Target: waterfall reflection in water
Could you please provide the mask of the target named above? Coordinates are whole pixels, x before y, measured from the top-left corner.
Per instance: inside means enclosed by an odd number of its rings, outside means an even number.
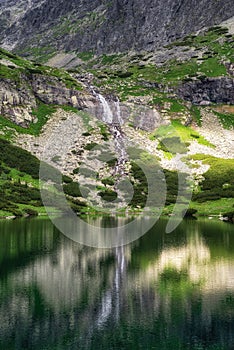
[[[233,226],[217,222],[183,222],[174,234],[164,235],[166,223],[163,219],[145,236],[133,244],[120,248],[104,250],[84,247],[71,241],[58,233],[47,220],[22,220],[17,222],[0,223],[1,231],[0,320],[0,345],[2,349],[131,349],[145,348],[168,349],[207,349],[233,349],[234,305],[234,237]]]

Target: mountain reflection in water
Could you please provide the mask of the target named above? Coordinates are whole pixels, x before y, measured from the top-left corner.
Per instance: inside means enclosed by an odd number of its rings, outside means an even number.
[[[234,229],[232,225],[207,221],[185,221],[171,234],[165,234],[166,220],[162,220],[142,238],[128,246],[110,249],[97,249],[85,247],[73,242],[58,232],[48,220],[37,219],[33,220],[0,221],[1,242],[0,249],[0,348],[5,349],[142,349],[234,349]],[[105,221],[98,219],[93,223],[99,225]]]

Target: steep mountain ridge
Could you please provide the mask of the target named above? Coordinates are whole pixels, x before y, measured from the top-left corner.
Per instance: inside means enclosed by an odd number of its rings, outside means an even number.
[[[177,0],[148,0],[144,1],[138,0],[96,0],[92,1],[86,0],[73,0],[69,1],[57,0],[33,0],[25,2],[10,0],[6,0],[0,4],[0,20],[2,24],[1,36],[2,46],[8,49],[13,49],[26,55],[33,55],[40,50],[45,54],[60,51],[71,51],[86,52],[91,51],[97,53],[123,52],[129,50],[146,50],[151,51],[156,48],[176,40],[200,29],[214,25],[234,16],[234,9],[232,0],[218,0],[214,2],[207,0],[193,0],[189,1]]]
[[[231,210],[234,203],[233,162],[233,118],[234,90],[233,23],[231,2],[216,1],[215,4],[207,1],[155,1],[151,2],[129,1],[71,1],[67,2],[48,0],[17,2],[7,0],[1,3],[0,18],[3,24],[1,35],[4,47],[8,47],[19,54],[0,49],[0,77],[2,82],[0,92],[0,140],[4,149],[0,177],[0,182],[3,186],[2,196],[6,199],[1,209],[19,215],[41,204],[38,195],[27,190],[28,186],[38,188],[38,179],[32,180],[30,173],[23,173],[24,165],[8,163],[8,154],[15,151],[20,155],[27,150],[63,173],[63,188],[74,210],[79,213],[95,211],[97,207],[137,210],[146,206],[149,184],[136,162],[143,161],[152,171],[152,166],[162,170],[166,177],[167,191],[165,213],[171,213],[177,197],[178,183],[177,172],[183,177],[183,185],[186,177],[192,180],[193,193],[192,204],[202,212],[215,214]],[[130,182],[134,193],[132,199],[126,200],[131,192],[124,184],[125,179]],[[15,197],[8,193],[9,188],[26,194],[22,200],[19,194]],[[55,181],[55,193],[62,190]],[[34,60],[23,60],[22,55],[28,56]],[[21,148],[12,148],[7,140]]]

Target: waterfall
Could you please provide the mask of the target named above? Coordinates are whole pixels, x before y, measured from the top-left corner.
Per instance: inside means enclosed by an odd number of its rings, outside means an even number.
[[[116,111],[116,115],[118,123],[121,125],[123,124],[123,120],[122,119],[120,106],[119,99],[117,99],[116,103],[115,101]]]
[[[101,328],[107,321],[111,314],[114,314],[116,322],[118,322],[120,317],[121,297],[121,288],[126,278],[127,260],[125,250],[123,246],[115,248],[115,257],[116,261],[115,272],[113,283],[111,288],[106,291],[102,298],[100,308],[97,319],[96,323],[98,328]]]
[[[121,115],[121,111],[119,99],[117,97],[117,101],[111,100],[113,101],[108,102],[104,96],[94,90],[92,86],[92,92],[100,103],[102,108],[102,112],[101,117],[102,121],[108,124],[110,132],[114,139],[115,145],[115,149],[117,156],[117,165],[116,163],[114,174],[125,175],[125,164],[128,159],[128,155],[126,151],[125,144],[125,138],[121,128],[121,125],[124,123]]]
[[[97,96],[102,106],[103,110],[103,114],[102,119],[105,123],[110,124],[113,122],[113,114],[111,109],[107,101],[102,95],[98,93]]]

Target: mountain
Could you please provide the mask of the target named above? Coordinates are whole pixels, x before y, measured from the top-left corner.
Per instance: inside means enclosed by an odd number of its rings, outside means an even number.
[[[139,0],[71,0],[67,1],[61,0],[32,0],[28,1],[2,0],[0,6],[0,18],[1,28],[0,37],[2,42],[1,46],[7,49],[13,50],[26,56],[34,55],[39,53],[48,54],[61,51],[91,52],[100,54],[104,53],[123,52],[131,50],[144,50],[151,51],[201,29],[218,24],[234,15],[233,0],[218,0],[214,1],[206,0],[147,0],[143,1]]]
[[[75,69],[69,71],[59,68],[55,68],[28,61],[2,49],[0,53],[1,79],[0,102],[1,114],[0,121],[1,129],[0,146],[2,146],[0,175],[2,203],[0,215],[29,215],[44,212],[38,190],[39,186],[38,176],[39,162],[30,153],[51,165],[63,173],[63,188],[73,209],[79,213],[94,212],[96,207],[115,208],[117,196],[123,199],[126,207],[132,210],[144,207],[149,194],[146,178],[137,164],[144,159],[144,165],[150,172],[163,170],[167,185],[166,205],[163,213],[171,213],[177,197],[178,185],[177,172],[193,180],[194,184],[192,207],[198,209],[199,214],[215,214],[231,212],[234,194],[233,133],[233,107],[226,101],[232,97],[233,81],[231,74],[217,61],[207,73],[207,77],[200,79],[200,72],[188,81],[187,72],[189,61],[185,61],[184,65],[170,64],[170,72],[167,61],[162,68],[163,78],[160,83],[155,83],[155,68],[151,65],[141,63],[147,61],[147,57],[134,56],[134,66],[129,56],[117,55],[101,56],[95,63],[96,70],[92,69],[92,59],[83,63],[82,71]],[[229,34],[219,27],[207,32],[208,37],[216,42],[218,36],[226,40],[229,48]],[[125,181],[126,177],[130,179],[135,193],[131,200],[131,191],[123,185],[119,188],[119,181]],[[55,183],[55,192],[51,192],[57,203],[51,203],[52,210],[60,209],[60,197],[55,196],[59,184]],[[196,98],[200,98],[202,103],[195,104],[191,102],[194,97],[192,88],[196,90],[196,84],[202,84]],[[222,106],[211,102],[218,97],[222,100]],[[156,200],[162,200],[161,190],[157,192]],[[217,93],[217,86],[223,86],[222,94]],[[183,99],[178,95],[187,91]],[[200,41],[200,36],[193,42]],[[120,202],[120,210],[124,205]],[[220,72],[225,75],[217,76]]]
[[[234,198],[233,128],[234,124],[234,24],[231,2],[216,1],[215,5],[207,1],[191,2],[159,1],[150,3],[114,1],[110,2],[62,1],[6,1],[1,2],[0,16],[2,24],[0,36],[4,47],[13,50],[0,49],[0,147],[3,151],[0,155],[0,171],[1,195],[4,200],[0,209],[0,215],[19,215],[44,211],[39,193],[39,160],[50,164],[49,170],[56,169],[63,174],[62,185],[73,210],[79,213],[96,212],[96,208],[138,210],[146,205],[159,207],[158,201],[163,200],[163,187],[166,192],[164,214],[173,213],[180,185],[184,190],[187,179],[192,185],[191,213],[197,210],[200,215],[206,215],[233,212]],[[61,187],[54,179],[57,173],[48,180],[54,182],[53,194],[57,203],[48,203],[58,209],[61,204],[59,194]],[[150,191],[145,173],[162,174],[166,179],[152,177],[158,192]],[[144,160],[144,171],[139,167]],[[51,183],[46,197],[51,192]]]

